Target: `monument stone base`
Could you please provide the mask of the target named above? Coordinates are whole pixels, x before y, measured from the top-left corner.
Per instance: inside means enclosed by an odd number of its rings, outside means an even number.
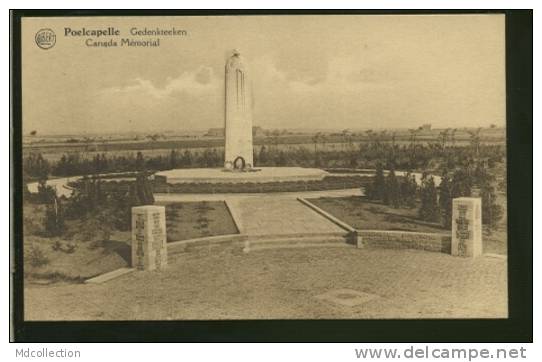
[[[154,175],[155,181],[172,184],[181,183],[261,183],[274,182],[297,181],[316,181],[321,180],[330,173],[320,169],[296,167],[258,167],[258,172],[236,172],[228,170],[213,168],[176,169],[158,172]]]
[[[165,206],[158,206],[151,205],[147,206],[132,207],[132,267],[138,270],[163,270],[167,265],[167,246],[166,233],[165,210]]]

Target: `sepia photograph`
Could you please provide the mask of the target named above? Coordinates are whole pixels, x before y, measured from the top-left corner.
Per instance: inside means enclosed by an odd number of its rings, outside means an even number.
[[[509,318],[506,37],[504,13],[447,14],[258,14],[142,16],[23,16],[20,20],[22,207],[22,313],[24,321],[144,321],[505,319]]]

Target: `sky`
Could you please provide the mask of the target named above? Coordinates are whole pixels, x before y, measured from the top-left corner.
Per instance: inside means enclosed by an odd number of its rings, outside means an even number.
[[[504,15],[358,15],[354,16],[267,16],[173,17],[23,18],[22,49],[23,133],[37,130],[39,134],[54,134],[188,131],[224,126],[224,65],[233,48],[240,50],[249,68],[248,79],[252,85],[254,125],[266,128],[348,129],[411,128],[430,122],[434,128],[505,125],[505,70]],[[160,47],[135,48],[123,47],[96,48],[84,45],[88,37],[65,36],[65,27],[95,29],[114,27],[121,31],[121,38],[143,38],[129,35],[130,28],[169,29],[173,27],[186,30],[187,36],[160,36]],[[57,36],[55,46],[44,51],[35,44],[35,34],[42,28],[52,29]]]

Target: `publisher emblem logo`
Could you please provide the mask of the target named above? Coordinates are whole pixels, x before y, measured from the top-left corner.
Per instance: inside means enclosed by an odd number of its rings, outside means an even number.
[[[36,43],[40,48],[45,49],[49,49],[53,47],[55,45],[56,41],[56,34],[50,29],[40,29],[36,34],[35,39]]]

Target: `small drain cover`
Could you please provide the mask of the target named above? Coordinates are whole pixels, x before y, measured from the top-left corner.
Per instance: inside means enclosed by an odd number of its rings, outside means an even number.
[[[337,289],[315,296],[315,298],[344,306],[352,307],[360,305],[380,297],[378,295],[366,293],[354,290],[348,289]]]

